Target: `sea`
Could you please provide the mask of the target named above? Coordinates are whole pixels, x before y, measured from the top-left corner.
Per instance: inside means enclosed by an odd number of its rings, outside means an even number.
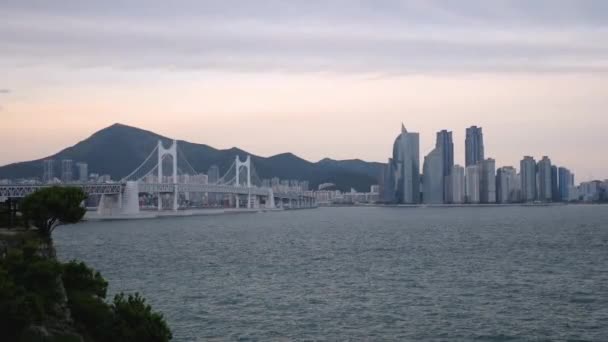
[[[154,309],[163,313],[171,328],[175,341],[608,341],[608,205],[564,205],[560,206],[450,207],[351,207],[125,221],[89,222],[58,227],[53,234],[58,256],[63,260],[80,259],[99,271],[109,282],[109,300],[116,292],[140,293]]]

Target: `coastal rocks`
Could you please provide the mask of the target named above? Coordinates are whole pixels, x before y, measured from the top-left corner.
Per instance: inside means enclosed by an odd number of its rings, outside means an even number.
[[[70,331],[50,329],[44,326],[33,325],[25,329],[20,338],[20,342],[84,342],[84,338],[80,335],[76,333]]]

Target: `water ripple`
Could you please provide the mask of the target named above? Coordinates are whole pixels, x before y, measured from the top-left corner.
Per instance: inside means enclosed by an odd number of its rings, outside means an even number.
[[[58,253],[62,259],[80,258],[98,269],[110,282],[110,295],[119,291],[140,292],[159,310],[164,312],[173,330],[176,341],[349,341],[607,341],[608,332],[608,211],[606,206],[568,206],[564,207],[454,208],[401,209],[397,208],[336,208],[251,215],[196,217],[160,220],[89,223],[59,228],[55,236]]]

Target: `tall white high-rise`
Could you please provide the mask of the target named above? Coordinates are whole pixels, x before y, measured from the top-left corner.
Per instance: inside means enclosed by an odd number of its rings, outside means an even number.
[[[72,182],[73,178],[73,163],[71,159],[63,159],[61,163],[61,176],[62,182],[67,183],[68,183]]]
[[[219,174],[219,167],[216,165],[212,165],[208,170],[207,175],[209,184],[216,184],[218,181],[220,177]]]
[[[521,189],[522,195],[522,201],[527,202],[533,202],[536,198],[537,185],[536,180],[536,163],[533,157],[529,156],[525,156],[520,163]]]
[[[456,204],[460,204],[464,203],[465,199],[465,170],[462,166],[458,165],[454,165],[450,174],[449,179],[449,188],[450,202]]]
[[[454,165],[454,154],[453,135],[451,131],[443,130],[436,133],[436,148],[441,148],[443,157],[444,193],[444,203],[447,203],[451,201],[449,192],[450,184],[450,177],[452,169]]]
[[[512,167],[508,166],[506,167],[498,168],[496,181],[497,187],[497,203],[513,203],[519,201],[519,181],[516,169]]]
[[[571,174],[570,170],[564,167],[560,167],[558,171],[560,198],[560,200],[568,202],[570,199],[570,190],[573,185],[571,182]]]
[[[414,132],[408,132],[403,124],[401,134],[395,140],[393,147],[393,163],[395,163],[394,169],[396,174],[394,174],[397,193],[397,199],[400,203],[409,204],[415,204],[420,203],[420,179],[419,134]]]
[[[481,162],[480,197],[480,203],[496,203],[496,179],[495,164],[495,160],[491,158],[487,158]]]
[[[86,183],[88,180],[88,164],[83,162],[80,162],[75,165],[77,165],[78,173],[79,178],[78,178],[80,183]]]
[[[472,204],[476,204],[480,202],[480,184],[481,168],[480,164],[470,165],[471,166],[466,167],[465,187],[466,189],[465,194],[466,198],[466,202]]]
[[[552,169],[551,160],[547,156],[543,156],[543,158],[537,163],[538,183],[537,187],[538,189],[538,201],[549,202],[552,200],[552,183],[551,179]]]
[[[54,177],[54,160],[50,159],[48,159],[43,161],[43,173],[42,182],[45,183],[49,183],[53,181]]]
[[[423,202],[429,204],[440,204],[444,202],[444,170],[443,165],[444,159],[443,152],[441,147],[437,147],[429,153],[425,158],[423,168]]]
[[[480,163],[484,160],[484,153],[483,132],[481,127],[473,126],[466,129],[465,150],[465,165],[466,167]]]

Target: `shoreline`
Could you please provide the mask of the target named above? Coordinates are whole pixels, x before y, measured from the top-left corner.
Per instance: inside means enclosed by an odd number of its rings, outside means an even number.
[[[268,209],[245,209],[224,208],[212,209],[190,209],[175,211],[142,211],[135,215],[122,214],[100,215],[95,211],[87,211],[82,221],[92,222],[105,221],[141,220],[183,217],[208,216],[229,215],[242,214],[250,214],[270,212],[278,212],[295,210],[314,209],[318,207],[313,207],[311,208],[298,208],[286,209],[282,208]]]
[[[369,207],[392,208],[482,208],[505,207],[550,207],[573,206],[602,205],[608,205],[608,203],[513,203],[501,204],[497,203],[489,204],[483,204],[478,204],[347,204],[325,205],[320,205],[319,208],[344,207]]]

